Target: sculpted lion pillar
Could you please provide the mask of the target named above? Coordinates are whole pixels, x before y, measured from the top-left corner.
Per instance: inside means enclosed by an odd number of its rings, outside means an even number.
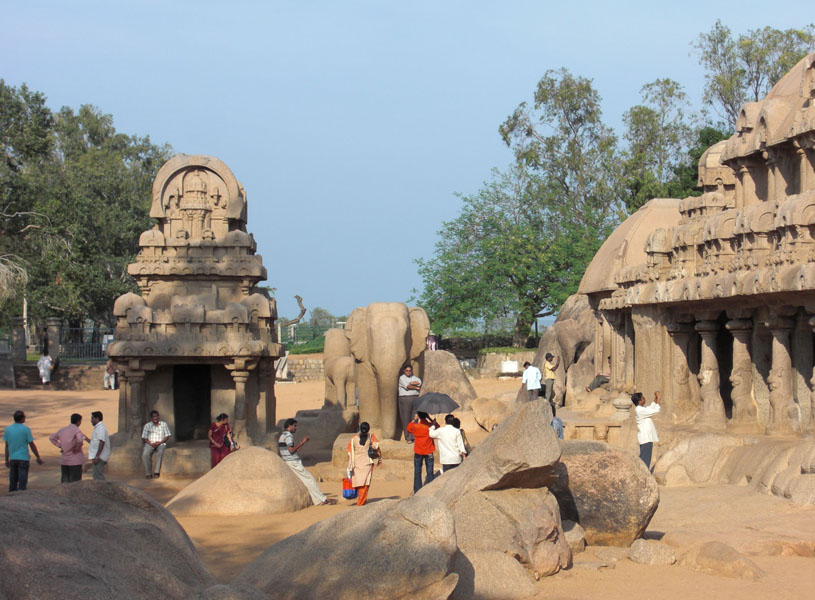
[[[797,415],[797,407],[792,400],[790,340],[790,335],[794,325],[794,320],[774,313],[765,324],[772,334],[772,367],[769,378],[770,392],[770,410],[768,432],[774,435],[793,433],[793,417]]]
[[[733,336],[733,365],[730,377],[730,381],[732,385],[731,398],[733,404],[732,411],[732,425],[741,426],[749,424],[757,424],[757,409],[752,396],[752,377],[753,367],[749,349],[749,342],[752,335],[753,323],[751,319],[734,319],[727,322],[725,327]]]
[[[717,345],[716,340],[719,330],[718,322],[713,320],[702,320],[697,322],[695,328],[702,338],[702,347],[700,371],[698,377],[700,383],[702,404],[701,414],[698,423],[717,428],[726,426],[726,416],[723,401],[720,392],[720,376],[716,349]]]
[[[670,390],[666,390],[666,396],[670,403],[670,410],[680,422],[685,420],[698,413],[700,408],[699,403],[694,401],[694,396],[690,388],[690,370],[688,364],[687,351],[692,327],[690,323],[684,322],[670,321],[667,327],[672,345],[670,356],[671,379],[672,385]]]

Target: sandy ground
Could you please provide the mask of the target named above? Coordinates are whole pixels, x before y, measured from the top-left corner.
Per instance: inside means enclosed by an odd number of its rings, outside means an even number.
[[[538,597],[565,599],[596,597],[625,600],[653,598],[679,599],[709,597],[740,597],[748,600],[771,597],[812,597],[815,584],[815,508],[797,506],[783,499],[758,494],[737,486],[708,486],[661,488],[660,506],[645,537],[664,539],[685,548],[697,541],[720,540],[750,555],[766,574],[762,580],[753,582],[695,573],[683,567],[645,567],[622,559],[610,568],[594,571],[577,567],[537,582]],[[340,511],[352,510],[355,503],[340,498],[337,506],[311,507],[293,514],[258,517],[192,517],[179,519],[217,579],[227,582],[270,545]],[[29,488],[46,488],[59,484],[59,453],[47,440],[48,435],[69,422],[71,412],[83,414],[82,430],[90,434],[90,411],[102,410],[111,433],[116,431],[118,393],[100,390],[96,392],[54,392],[50,390],[5,391],[0,392],[0,422],[10,424],[12,411],[23,408],[46,465],[32,464]],[[278,418],[293,417],[297,410],[319,408],[322,403],[322,382],[277,385]],[[147,491],[162,503],[167,501],[190,481],[163,479],[159,482],[136,479],[127,482]],[[380,481],[375,478],[369,501],[408,496],[411,490],[410,480]],[[494,379],[473,381],[479,396],[492,397],[518,389],[518,382]],[[323,491],[336,498],[339,494],[336,481],[324,481]],[[597,560],[590,550],[575,557],[578,564]],[[0,494],[5,494],[6,485],[0,485]],[[783,555],[797,552],[805,556]]]

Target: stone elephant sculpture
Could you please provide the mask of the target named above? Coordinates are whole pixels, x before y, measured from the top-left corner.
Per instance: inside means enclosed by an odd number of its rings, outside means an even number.
[[[351,354],[355,359],[356,380],[359,397],[360,421],[366,421],[385,438],[397,439],[401,432],[397,427],[397,395],[398,379],[402,366],[412,363],[416,376],[423,378],[423,353],[430,328],[429,319],[422,308],[409,308],[403,303],[372,303],[367,307],[354,309],[345,326],[345,333],[350,343]]]
[[[351,353],[349,340],[342,329],[328,329],[325,334],[324,363],[325,393],[325,401],[324,408],[335,407],[343,409],[355,407],[356,387],[355,361]]]

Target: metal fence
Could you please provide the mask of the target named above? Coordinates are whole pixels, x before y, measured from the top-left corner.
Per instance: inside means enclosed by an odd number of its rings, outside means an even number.
[[[304,344],[323,336],[330,326],[314,326],[307,324],[296,324],[282,328],[280,342],[286,344],[295,345]]]
[[[63,328],[61,332],[60,349],[60,356],[65,358],[99,360],[106,358],[105,350],[107,345],[113,338],[113,331],[106,328],[89,329],[83,328]]]

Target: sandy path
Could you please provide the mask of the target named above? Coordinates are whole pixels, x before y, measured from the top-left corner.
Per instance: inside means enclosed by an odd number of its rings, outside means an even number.
[[[707,597],[738,597],[748,600],[764,600],[768,597],[811,597],[815,581],[815,563],[811,557],[773,556],[798,540],[802,549],[815,548],[815,508],[795,506],[786,500],[754,493],[744,488],[732,486],[701,486],[685,488],[661,488],[661,504],[646,534],[650,537],[667,539],[683,548],[698,540],[719,539],[745,552],[759,553],[750,557],[767,573],[761,581],[750,582],[695,573],[682,567],[646,567],[622,560],[612,570],[588,571],[577,568],[537,582],[538,597],[555,599],[601,597],[605,600],[631,600],[651,598],[680,599]],[[202,557],[219,580],[228,582],[270,545],[340,511],[355,509],[352,501],[341,500],[338,506],[311,507],[293,514],[252,517],[192,517],[178,519],[198,547]],[[47,465],[32,465],[30,488],[46,488],[59,484],[58,451],[47,440],[48,435],[68,422],[73,411],[84,415],[82,430],[90,434],[90,411],[102,410],[111,433],[116,430],[118,398],[117,392],[55,392],[48,390],[0,391],[0,423],[11,423],[11,414],[18,408],[23,408]],[[293,416],[297,410],[319,408],[322,404],[323,383],[317,382],[277,385],[278,418]],[[189,481],[167,479],[157,483],[135,478],[129,482],[165,503]],[[370,501],[407,496],[411,490],[410,480],[383,481],[374,478]],[[474,380],[478,396],[495,396],[518,390],[518,382],[510,380]],[[323,482],[324,491],[336,497],[340,492],[336,480]],[[577,563],[596,560],[590,551],[576,556]],[[6,494],[4,482],[0,486],[0,494]]]

